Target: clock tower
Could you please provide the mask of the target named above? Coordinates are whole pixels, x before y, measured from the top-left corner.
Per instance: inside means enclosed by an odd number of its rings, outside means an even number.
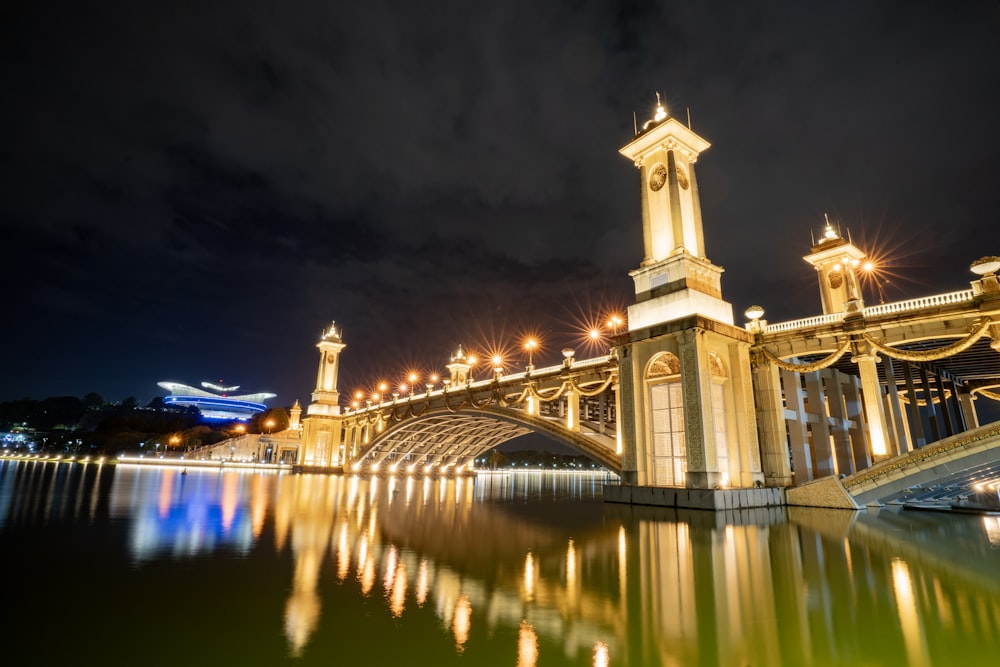
[[[709,148],[709,142],[668,114],[658,95],[658,102],[653,119],[645,123],[632,141],[620,149],[620,153],[634,163],[639,172],[644,256],[639,268],[630,273],[635,283],[636,303],[629,308],[629,329],[638,329],[692,314],[700,314],[730,325],[734,323],[732,306],[721,299],[721,267],[715,266],[705,255],[703,228],[695,165],[700,153]]]
[[[335,323],[331,323],[330,327],[324,330],[316,346],[321,354],[315,389],[312,394],[312,402],[307,408],[303,426],[302,446],[300,450],[298,463],[311,466],[332,467],[340,465],[343,456],[342,437],[342,423],[337,386],[339,363],[339,355],[346,347],[341,338],[341,331],[336,328]]]
[[[740,507],[770,502],[743,492],[763,483],[754,416],[749,351],[752,338],[744,329],[734,326],[733,307],[721,297],[721,272],[706,256],[695,162],[711,144],[668,113],[658,97],[655,114],[619,152],[634,163],[639,173],[644,256],[638,268],[629,273],[635,282],[635,303],[628,307],[628,332],[618,338],[620,404],[619,425],[622,444],[622,489],[605,489],[605,500],[619,495],[626,502],[715,509],[734,506],[729,495],[738,491]]]

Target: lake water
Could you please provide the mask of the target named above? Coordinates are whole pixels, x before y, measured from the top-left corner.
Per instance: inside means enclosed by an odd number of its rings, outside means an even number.
[[[175,468],[0,461],[1,664],[7,665],[567,665],[750,665],[993,665],[1000,657],[1000,518],[885,510],[859,513],[788,508],[720,514],[602,504],[604,476],[564,473],[481,474],[477,479],[369,478],[198,470],[183,475]]]

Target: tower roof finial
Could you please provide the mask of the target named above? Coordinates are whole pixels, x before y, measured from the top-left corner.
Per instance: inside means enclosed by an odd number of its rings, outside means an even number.
[[[660,92],[656,92],[657,103],[656,110],[654,116],[654,121],[659,122],[665,119],[668,115],[666,110],[662,102]]]
[[[826,213],[824,213],[825,225],[823,235],[823,241],[835,240],[840,238],[840,234],[833,227]]]

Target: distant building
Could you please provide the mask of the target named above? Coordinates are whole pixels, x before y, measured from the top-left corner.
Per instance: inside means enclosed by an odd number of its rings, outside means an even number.
[[[170,381],[160,381],[157,385],[171,393],[163,399],[166,405],[182,407],[193,406],[197,408],[204,419],[213,420],[233,420],[246,421],[254,415],[268,409],[264,402],[277,396],[273,393],[263,392],[238,395],[232,393],[240,389],[239,385],[226,387],[208,382],[201,382],[202,389]]]

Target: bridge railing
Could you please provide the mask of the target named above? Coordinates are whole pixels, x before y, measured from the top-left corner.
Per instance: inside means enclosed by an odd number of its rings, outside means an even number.
[[[937,307],[971,302],[974,298],[972,289],[958,291],[866,307],[862,311],[863,316],[867,319]],[[764,329],[764,333],[769,334],[812,328],[842,322],[845,316],[844,311],[777,323],[769,323]]]
[[[767,325],[765,329],[765,333],[776,333],[820,326],[841,322],[844,318],[844,313],[834,313]]]
[[[973,289],[968,289],[950,293],[928,296],[919,298],[867,307],[863,311],[865,318],[887,315],[928,308],[970,302],[973,298]]]
[[[557,375],[566,368],[563,364],[536,368],[529,373],[527,371],[509,374],[503,374],[499,377],[501,384],[521,382],[528,379],[552,377]],[[424,400],[430,397],[441,396],[446,392],[443,387],[417,393],[413,393],[404,398],[390,399],[351,411],[349,413],[362,413],[372,409],[382,409],[391,407],[395,404],[404,403],[413,400]],[[612,355],[603,355],[597,357],[574,361],[571,369],[576,370],[605,365],[612,361]],[[453,387],[449,387],[448,392],[455,392],[469,388],[473,390],[488,389],[493,385],[495,379],[493,376],[474,381],[466,385],[457,385]]]

